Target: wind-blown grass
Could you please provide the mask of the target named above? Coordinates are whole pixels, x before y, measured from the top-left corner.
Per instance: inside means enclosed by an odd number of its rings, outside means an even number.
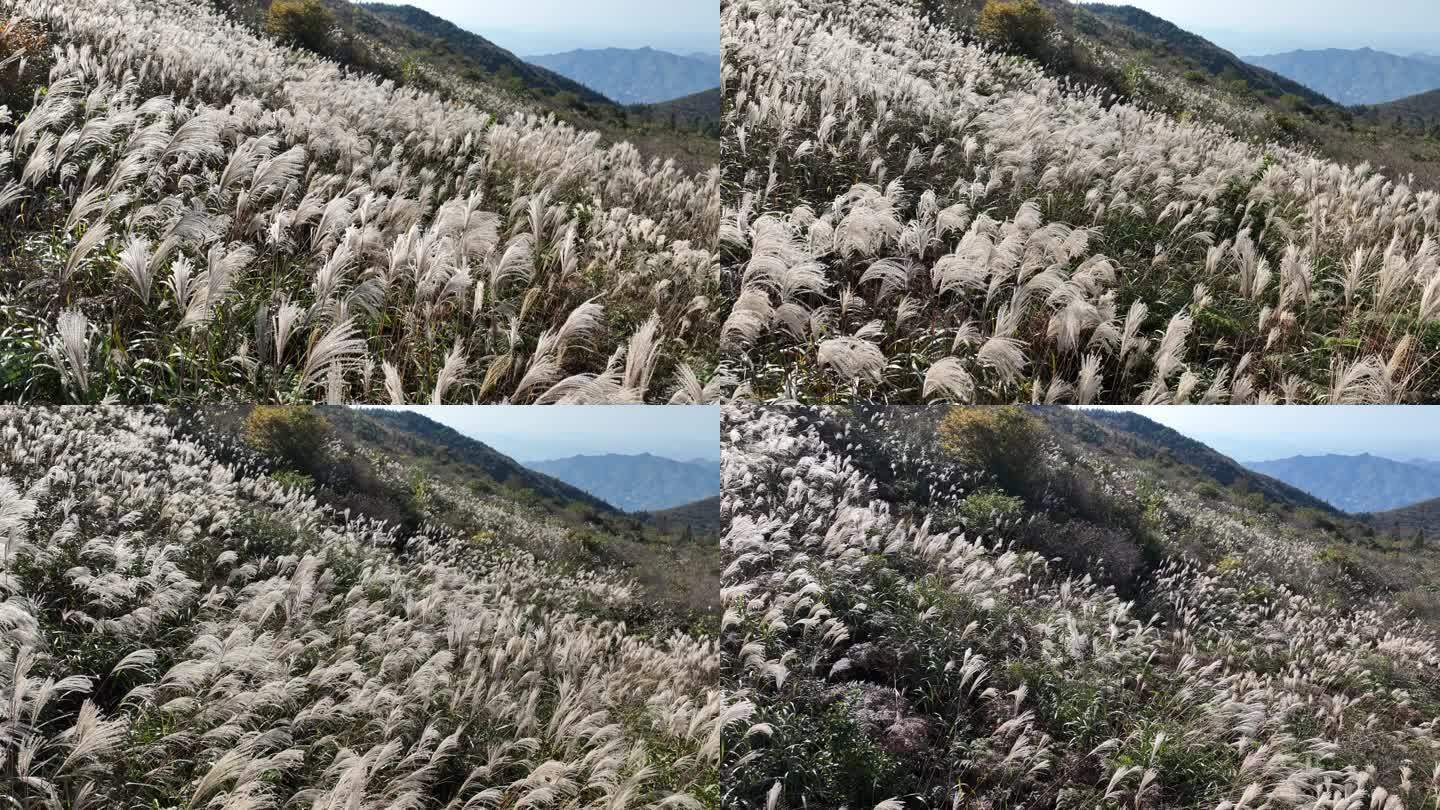
[[[714,246],[720,218],[718,170],[691,176],[670,160],[646,159],[629,143],[601,147],[599,137],[523,109],[484,110],[365,76],[258,37],[200,4],[176,0],[121,0],[111,3],[28,1],[13,5],[16,15],[46,30],[52,64],[29,109],[9,109],[0,128],[0,203],[8,223],[0,231],[0,394],[33,401],[318,401],[658,401],[692,393],[690,378],[713,379],[715,336],[703,327],[717,300]],[[67,309],[86,318],[87,366],[62,372],[44,354]],[[0,54],[36,45],[0,30]],[[564,352],[548,351],[564,328]]]
[[[911,808],[1391,808],[1431,806],[1440,796],[1435,720],[1440,713],[1440,638],[1432,621],[1406,613],[1351,554],[1318,545],[1301,531],[1182,488],[1165,488],[1094,453],[1044,440],[1026,466],[1011,471],[959,462],[1013,454],[1013,446],[937,448],[935,410],[728,407],[723,410],[723,677],[741,719],[729,727],[721,780],[727,806],[773,810],[804,807]]]
[[[293,476],[265,475],[266,464],[200,425],[176,429],[173,414],[98,408],[52,410],[34,408],[0,411],[5,450],[0,460],[0,795],[9,807],[199,807],[428,808],[564,806],[595,808],[714,808],[722,705],[714,641],[677,632],[651,639],[615,620],[636,597],[636,583],[617,574],[559,567],[528,552],[564,543],[566,534],[522,508],[444,488],[444,510],[463,509],[476,536],[456,536],[436,513],[400,545],[396,526],[322,506]]]
[[[880,0],[727,1],[722,3],[723,87],[726,98],[721,271],[728,310],[720,340],[723,366],[755,396],[819,400],[1010,402],[1406,402],[1439,400],[1440,302],[1440,196],[1364,166],[1343,166],[1282,145],[1242,139],[1217,123],[1176,119],[1049,76],[1032,63],[988,50],[969,33],[930,22],[914,5]]]

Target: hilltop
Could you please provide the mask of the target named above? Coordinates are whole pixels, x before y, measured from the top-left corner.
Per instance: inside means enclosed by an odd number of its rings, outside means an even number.
[[[627,109],[625,104],[551,69],[521,58],[478,34],[412,5],[344,0],[322,0],[336,26],[323,45],[307,45],[328,58],[401,84],[421,87],[501,113],[528,110],[550,114],[579,128],[600,131],[608,142],[631,141],[648,153],[670,157],[697,171],[719,162],[718,144],[698,126],[679,126],[669,130],[652,126],[642,111]],[[256,31],[263,31],[270,0],[208,0]]]

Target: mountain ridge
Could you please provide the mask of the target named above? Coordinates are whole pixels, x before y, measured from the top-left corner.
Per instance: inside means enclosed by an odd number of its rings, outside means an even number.
[[[1422,466],[1368,453],[1352,454],[1325,453],[1316,455],[1299,455],[1259,462],[1247,462],[1245,466],[1302,489],[1351,514],[1360,514],[1387,511],[1419,503],[1440,496],[1440,471]]]
[[[1339,103],[1349,106],[1373,105],[1397,100],[1440,88],[1440,64],[1398,55],[1366,47],[1357,49],[1326,48],[1309,50],[1305,49],[1250,57],[1251,63],[1276,72],[1308,87]]]
[[[628,513],[653,512],[682,506],[720,494],[719,463],[699,464],[680,461],[647,453],[635,454],[578,455],[526,463],[527,468],[546,474],[580,489]]]
[[[633,49],[619,48],[577,49],[556,53],[532,55],[526,58],[532,63],[571,79],[621,104],[652,104],[670,101],[702,92],[719,85],[720,61],[718,56],[699,58],[646,47]]]

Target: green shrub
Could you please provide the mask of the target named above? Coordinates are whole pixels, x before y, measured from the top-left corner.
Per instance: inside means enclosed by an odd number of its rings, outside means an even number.
[[[308,492],[314,487],[314,480],[311,476],[291,470],[280,470],[270,474],[272,478],[284,486],[290,488]]]
[[[1034,0],[988,0],[980,14],[978,28],[982,36],[993,44],[1004,49],[1039,58],[1046,54],[1049,37],[1055,29],[1055,18]]]
[[[268,33],[283,41],[317,52],[323,53],[328,48],[331,30],[334,24],[333,14],[318,0],[273,0],[266,17],[265,29]]]
[[[1025,485],[1036,479],[1040,472],[1038,458],[1042,446],[1043,432],[1041,424],[1018,406],[955,408],[943,417],[938,428],[940,447],[963,465],[991,472],[1002,486],[1011,491],[1024,491]]]
[[[1021,514],[1024,504],[1020,498],[1007,495],[995,489],[983,489],[967,496],[960,505],[960,512],[970,526],[989,529],[999,524],[1017,517]]]
[[[268,455],[291,469],[308,473],[317,468],[324,455],[324,445],[330,434],[330,424],[315,409],[303,406],[256,406],[246,415],[243,431],[244,440],[252,448]]]

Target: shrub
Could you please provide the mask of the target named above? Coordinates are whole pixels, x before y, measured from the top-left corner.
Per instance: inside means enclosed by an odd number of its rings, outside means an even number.
[[[980,528],[993,528],[1002,523],[1018,517],[1023,509],[1023,502],[1020,498],[1007,495],[994,489],[985,489],[970,494],[961,502],[959,510],[968,525]]]
[[[997,46],[1038,58],[1046,53],[1048,40],[1055,28],[1055,18],[1034,0],[988,0],[980,14],[978,26],[982,36]]]
[[[979,408],[955,408],[945,415],[939,425],[939,446],[964,466],[990,471],[1002,486],[1011,491],[1022,491],[1038,474],[1037,459],[1042,445],[1043,429],[1038,421],[1016,406]]]
[[[265,28],[268,33],[283,41],[292,43],[316,52],[323,52],[328,47],[331,29],[334,23],[333,14],[318,0],[274,0],[267,14]]]
[[[324,444],[330,432],[329,423],[313,408],[301,406],[256,406],[247,414],[244,424],[244,439],[251,447],[268,455],[292,469],[310,473],[317,468],[324,454]]]

